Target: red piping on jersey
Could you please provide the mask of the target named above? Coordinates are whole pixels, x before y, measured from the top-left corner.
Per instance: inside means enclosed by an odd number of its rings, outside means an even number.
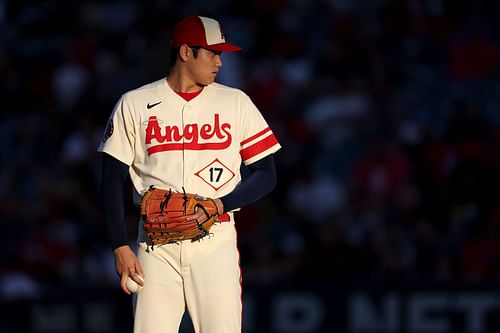
[[[243,298],[243,271],[241,266],[239,245],[238,240],[238,235],[237,231],[236,226],[237,225],[233,224],[233,227],[235,231],[236,242],[236,246],[238,265],[240,273],[239,277],[240,291],[240,329],[238,333],[241,333],[243,328],[243,309],[244,305]]]
[[[245,161],[277,144],[278,144],[276,137],[272,134],[260,141],[241,150],[240,154],[243,160]]]
[[[268,127],[263,130],[252,136],[246,139],[241,142],[241,146],[242,146],[247,143],[251,141],[260,136],[262,136],[269,131],[271,131],[272,130]]]

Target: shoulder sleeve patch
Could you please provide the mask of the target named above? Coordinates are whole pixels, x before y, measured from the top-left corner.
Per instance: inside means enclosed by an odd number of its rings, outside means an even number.
[[[105,142],[112,136],[114,129],[113,120],[114,119],[110,118],[107,123],[106,127],[102,141]]]

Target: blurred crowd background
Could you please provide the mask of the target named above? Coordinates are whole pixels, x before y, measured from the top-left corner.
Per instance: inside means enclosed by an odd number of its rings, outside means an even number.
[[[445,285],[451,283],[483,283],[500,281],[500,24],[500,2],[481,0],[331,0],[175,1],[163,0],[125,1],[0,1],[0,211],[2,236],[0,256],[0,299],[4,301],[41,296],[47,288],[117,288],[117,277],[99,206],[100,157],[96,151],[113,105],[123,92],[168,74],[169,32],[175,20],[194,13],[219,19],[228,40],[243,47],[243,52],[223,55],[224,66],[217,81],[247,91],[267,119],[284,148],[276,154],[278,186],[271,195],[236,214],[244,284],[255,288],[323,283],[327,285],[372,285],[394,283],[409,285]],[[137,212],[129,205],[131,244],[135,236]]]

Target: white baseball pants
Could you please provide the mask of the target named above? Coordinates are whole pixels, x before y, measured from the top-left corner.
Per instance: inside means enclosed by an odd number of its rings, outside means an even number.
[[[210,237],[206,237],[199,241],[183,241],[177,244],[168,244],[152,248],[146,244],[141,222],[139,229],[139,243],[137,256],[142,266],[145,277],[145,286],[134,298],[134,333],[178,333],[182,317],[186,309],[190,316],[196,333],[236,333],[241,332],[242,319],[241,277],[236,232],[233,219],[229,222],[217,223],[212,226]]]

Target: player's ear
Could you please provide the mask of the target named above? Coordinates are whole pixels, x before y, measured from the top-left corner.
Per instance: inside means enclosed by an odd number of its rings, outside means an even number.
[[[179,48],[179,57],[180,57],[182,61],[186,61],[188,58],[191,51],[191,49],[188,45],[184,44],[182,44]]]

